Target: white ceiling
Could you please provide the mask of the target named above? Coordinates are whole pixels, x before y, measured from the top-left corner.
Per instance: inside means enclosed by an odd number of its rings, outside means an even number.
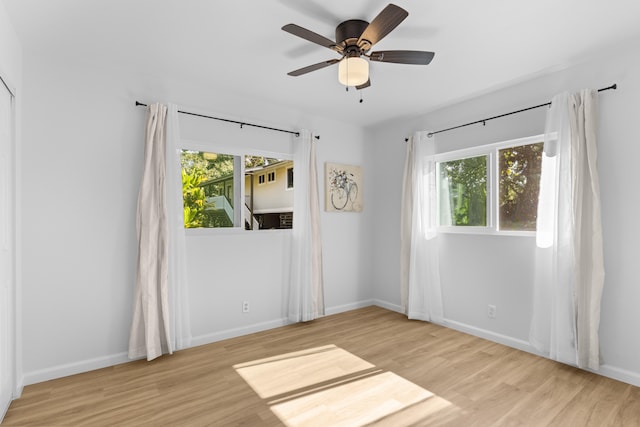
[[[399,116],[420,114],[605,52],[621,42],[640,35],[640,0],[486,0],[394,1],[409,12],[408,18],[371,50],[405,49],[434,51],[437,55],[429,66],[371,63],[372,86],[362,92],[366,101],[360,105],[357,91],[346,92],[337,81],[337,67],[333,66],[299,77],[286,76],[287,71],[337,57],[334,52],[284,32],[279,28],[288,23],[294,23],[332,39],[337,24],[346,19],[372,20],[387,4],[386,0],[134,0],[3,0],[26,51],[72,58],[103,60],[148,72],[181,79],[209,87],[222,87],[233,92],[309,113],[353,122],[364,126]]]

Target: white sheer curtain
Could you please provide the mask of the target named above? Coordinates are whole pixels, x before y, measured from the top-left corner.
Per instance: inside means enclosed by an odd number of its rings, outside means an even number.
[[[190,305],[188,291],[188,274],[186,252],[186,244],[184,226],[184,211],[183,204],[181,155],[180,132],[177,105],[168,103],[166,154],[166,177],[167,213],[169,236],[169,256],[168,273],[171,335],[172,350],[180,350],[191,346]]]
[[[151,104],[149,108],[145,137],[144,170],[139,192],[137,217],[138,257],[137,273],[134,295],[133,315],[129,345],[129,358],[147,357],[150,361],[166,352],[171,353],[175,350],[189,345],[190,341],[186,272],[186,260],[180,191],[181,180],[177,142],[179,135],[177,108],[173,105]]]
[[[401,226],[401,300],[402,308],[409,318],[442,323],[444,319],[439,265],[438,246],[436,227],[437,216],[436,165],[434,158],[435,150],[435,137],[429,138],[427,132],[417,132],[407,143],[407,148],[402,193]]]
[[[292,237],[288,319],[293,322],[309,321],[325,315],[324,299],[319,202],[316,156],[315,151],[315,141],[310,132],[302,129],[299,136],[294,142],[294,212]]]
[[[534,278],[534,296],[530,340],[533,346],[552,359],[570,364],[597,370],[599,366],[599,343],[598,334],[601,298],[604,281],[604,271],[599,186],[597,166],[597,107],[598,93],[594,90],[584,90],[575,94],[562,93],[554,97],[547,116],[538,208],[537,231],[536,274]]]

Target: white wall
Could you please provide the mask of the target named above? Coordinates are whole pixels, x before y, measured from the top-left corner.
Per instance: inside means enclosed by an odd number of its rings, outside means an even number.
[[[405,146],[401,141],[415,130],[437,130],[546,102],[563,90],[575,91],[584,87],[599,88],[618,82],[619,90],[601,93],[600,100],[599,164],[602,200],[606,276],[600,333],[603,362],[602,373],[640,386],[640,340],[635,339],[640,322],[637,247],[640,236],[638,185],[636,159],[640,154],[640,132],[637,126],[640,111],[636,100],[640,97],[640,41],[635,41],[599,58],[517,84],[413,119],[384,124],[367,130],[368,141],[374,146],[375,169],[388,171],[369,182],[387,197],[375,199],[375,223],[386,223],[376,233],[373,258],[374,297],[381,305],[399,309],[399,207]],[[450,326],[521,348],[530,349],[527,343],[531,306],[534,239],[529,237],[462,235],[443,235],[441,241],[441,262],[445,316]],[[544,108],[441,134],[436,136],[437,150],[441,152],[543,133],[545,112]],[[487,318],[487,304],[497,305],[497,319]]]
[[[302,115],[258,100],[230,94],[213,86],[204,89],[105,64],[83,63],[81,59],[48,58],[25,52],[24,73],[25,89],[24,140],[22,173],[24,325],[24,372],[26,384],[125,361],[128,339],[136,256],[135,227],[136,200],[141,172],[145,109],[134,106],[134,101],[170,100],[189,110],[288,129],[308,128],[321,136],[317,150],[319,165],[331,160],[362,165],[365,151],[363,131],[357,127]],[[282,324],[285,312],[288,230],[214,236],[189,235],[187,239],[190,270],[193,333],[197,344]],[[330,214],[322,213],[326,305],[330,313],[369,304],[372,294],[368,279],[367,215]],[[240,137],[274,151],[290,150],[290,137],[202,119],[183,119],[181,123],[184,138],[201,141],[221,140],[232,145]],[[241,314],[242,300],[251,301],[251,313]]]
[[[21,45],[7,14],[4,3],[0,2],[0,74],[15,96],[13,117],[15,121],[14,139],[9,138],[9,144],[0,148],[3,152],[1,157],[7,156],[9,160],[9,170],[3,170],[3,185],[7,185],[7,199],[11,201],[8,205],[8,246],[0,249],[6,263],[1,265],[8,270],[0,273],[3,277],[0,292],[0,330],[3,335],[0,339],[2,346],[0,358],[0,421],[8,407],[9,399],[20,396],[22,387],[17,374],[21,369],[21,359],[20,355],[21,341],[19,337],[20,323],[17,315],[21,297],[18,274],[15,265],[21,261],[18,252],[20,245],[17,229],[19,209],[15,207],[20,195],[15,191],[18,185],[16,159],[20,157],[22,89],[22,50]],[[4,86],[0,90],[5,91]]]

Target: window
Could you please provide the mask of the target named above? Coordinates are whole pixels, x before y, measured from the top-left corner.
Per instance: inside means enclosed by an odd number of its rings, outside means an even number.
[[[522,230],[535,231],[536,227],[537,209],[543,147],[543,142],[507,148],[498,151],[499,203],[499,230]]]
[[[234,228],[250,230],[291,228],[293,219],[293,192],[274,186],[262,186],[266,181],[274,182],[277,174],[287,174],[289,169],[293,170],[293,161],[284,159],[260,156],[242,155],[183,149],[181,153],[182,179],[184,218],[184,227],[191,229]]]
[[[487,169],[488,155],[479,156],[438,163],[439,189],[439,219],[440,225],[455,226],[487,226]]]
[[[536,136],[447,153],[436,156],[437,175],[438,224],[445,231],[490,233],[495,232],[521,233],[535,231],[542,155],[543,147],[542,136]]]
[[[294,178],[293,172],[293,168],[287,168],[287,189],[292,189],[294,184],[293,183],[293,176]]]
[[[222,228],[238,226],[234,210],[236,179],[236,169],[239,163],[239,156],[217,153],[183,150],[181,154],[184,224],[184,228]]]

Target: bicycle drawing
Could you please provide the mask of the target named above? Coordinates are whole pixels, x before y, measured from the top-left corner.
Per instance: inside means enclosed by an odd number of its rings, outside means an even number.
[[[358,183],[361,178],[360,168],[356,166],[339,165],[327,164],[326,170],[327,174],[327,198],[326,203],[328,211],[336,211],[361,212],[361,197]]]

